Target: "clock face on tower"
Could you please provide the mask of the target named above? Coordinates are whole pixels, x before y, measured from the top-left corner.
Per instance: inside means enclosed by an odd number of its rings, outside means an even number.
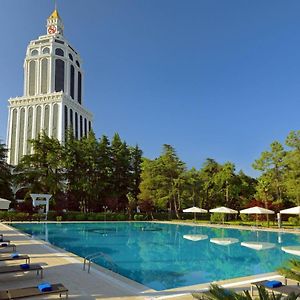
[[[57,29],[56,31],[56,26],[54,25],[50,25],[48,28],[48,32],[49,34],[53,34],[56,33]]]

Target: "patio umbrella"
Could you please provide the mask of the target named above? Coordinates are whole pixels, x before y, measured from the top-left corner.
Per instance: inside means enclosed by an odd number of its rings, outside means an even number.
[[[0,198],[0,209],[3,209],[8,210],[9,208],[9,206],[10,204],[12,202],[6,199]]]
[[[236,214],[239,212],[230,208],[224,207],[216,207],[218,208],[210,209],[209,212],[217,213],[228,214]],[[224,214],[223,216],[223,225],[224,223]]]
[[[280,214],[291,214],[300,215],[300,206],[295,206],[297,207],[294,207],[286,209],[280,211]]]
[[[186,213],[194,213],[194,219],[196,219],[196,213],[207,213],[207,210],[197,207],[190,207],[192,208],[184,209],[183,212]]]
[[[253,207],[246,209],[240,211],[241,214],[256,214],[256,226],[257,224],[257,220],[258,222],[257,215],[260,214],[265,214],[269,215],[270,214],[274,214],[275,212],[271,210],[256,206],[254,207]]]

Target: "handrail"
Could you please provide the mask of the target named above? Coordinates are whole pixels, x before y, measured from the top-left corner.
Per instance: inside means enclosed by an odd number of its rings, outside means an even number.
[[[112,267],[110,270],[113,271],[116,269],[116,265],[115,264],[109,256],[102,252],[97,252],[86,256],[84,259],[83,267],[83,271],[87,270],[86,269],[86,265],[88,262],[88,273],[90,273],[90,270],[91,264],[93,261],[95,259],[99,257],[105,258],[104,259],[105,261],[109,263]]]

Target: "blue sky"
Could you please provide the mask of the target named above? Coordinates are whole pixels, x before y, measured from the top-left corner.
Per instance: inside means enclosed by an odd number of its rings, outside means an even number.
[[[81,55],[85,74],[84,83],[84,104],[94,115],[93,128],[99,138],[103,133],[111,137],[116,131],[131,145],[138,144],[149,158],[157,157],[161,152],[163,143],[171,144],[188,167],[200,168],[207,157],[213,158],[222,163],[229,161],[235,163],[237,170],[243,169],[249,175],[257,175],[250,165],[275,139],[283,142],[290,131],[300,129],[300,1],[296,0],[103,0],[57,0],[58,8],[65,25],[65,36]],[[54,1],[40,0],[1,0],[0,95],[0,139],[6,140],[7,110],[7,98],[23,95],[23,64],[26,48],[30,40],[46,33],[45,23],[54,6]]]

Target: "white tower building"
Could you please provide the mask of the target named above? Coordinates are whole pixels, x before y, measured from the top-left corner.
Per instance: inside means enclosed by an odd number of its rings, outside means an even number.
[[[80,56],[63,36],[63,32],[64,26],[56,8],[47,20],[47,35],[40,36],[37,40],[33,40],[28,44],[24,65],[24,96],[9,99],[9,112],[7,136],[8,154],[8,164],[17,165],[23,155],[32,153],[32,149],[29,140],[37,138],[38,134],[43,131],[49,136],[56,138],[61,142],[65,142],[65,134],[67,129],[72,128],[76,138],[79,139],[87,135],[91,128],[92,114],[83,107],[83,75]]]

